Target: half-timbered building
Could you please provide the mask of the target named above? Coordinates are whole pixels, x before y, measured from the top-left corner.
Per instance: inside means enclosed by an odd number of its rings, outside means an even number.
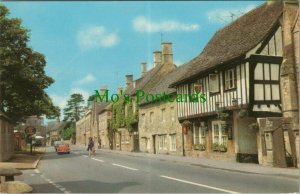
[[[257,126],[256,119],[262,117],[282,116],[282,99],[280,81],[280,76],[281,64],[283,60],[283,38],[281,18],[283,13],[283,7],[282,3],[265,3],[255,9],[247,13],[215,33],[202,52],[196,57],[184,65],[189,73],[182,76],[172,83],[170,87],[176,87],[178,94],[202,93],[206,95],[206,102],[201,101],[195,102],[189,101],[177,102],[178,118],[182,125],[186,140],[184,150],[188,155],[203,156],[214,158],[225,158],[242,162],[258,162],[257,131]]]

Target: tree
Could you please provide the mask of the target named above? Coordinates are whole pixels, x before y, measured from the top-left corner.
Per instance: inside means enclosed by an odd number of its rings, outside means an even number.
[[[71,126],[67,128],[62,131],[62,136],[64,140],[70,140],[72,137],[74,140],[74,136],[76,133],[76,128],[73,126]]]
[[[95,94],[90,96],[89,97],[87,101],[87,105],[88,107],[92,105],[94,102],[96,98],[96,95]]]
[[[64,110],[64,121],[75,122],[79,120],[83,112],[84,112],[83,107],[84,100],[82,95],[80,94],[76,94],[76,93],[71,95],[69,100],[68,100],[66,108]]]
[[[51,100],[44,90],[51,85],[54,81],[51,77],[47,76],[44,69],[46,62],[44,55],[31,49],[27,44],[29,40],[29,30],[21,26],[21,20],[17,18],[8,18],[9,10],[4,5],[0,4],[0,110],[8,116],[15,122],[22,120],[27,116],[36,115],[40,116],[44,114],[49,118],[51,118],[59,116],[59,108],[54,106]]]

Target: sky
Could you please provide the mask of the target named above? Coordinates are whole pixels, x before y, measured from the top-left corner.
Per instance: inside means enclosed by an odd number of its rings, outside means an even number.
[[[56,81],[46,91],[52,99],[54,103],[62,109],[72,93],[81,93],[85,100],[104,84],[113,94],[119,86],[125,87],[125,74],[133,74],[134,80],[141,76],[141,62],[147,62],[148,71],[153,65],[153,51],[161,49],[161,41],[173,42],[173,61],[178,66],[188,62],[199,54],[216,31],[228,24],[234,19],[263,3],[262,1],[192,1],[185,2],[171,1],[160,2],[156,1],[132,2],[85,2],[3,2],[8,7],[11,13],[9,17],[17,17],[22,19],[22,25],[30,30],[30,39],[29,46],[35,50],[45,55],[47,63],[45,70],[47,75],[51,76]]]

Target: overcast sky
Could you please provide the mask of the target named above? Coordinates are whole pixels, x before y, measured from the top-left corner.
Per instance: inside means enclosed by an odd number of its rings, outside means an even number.
[[[212,2],[206,1],[196,2],[191,2],[20,2],[5,2],[11,13],[10,17],[20,17],[23,21],[23,26],[31,30],[30,37],[30,46],[35,50],[44,54],[47,60],[46,73],[55,79],[55,83],[46,90],[53,100],[55,104],[63,108],[71,93],[79,92],[86,98],[102,85],[106,85],[111,91],[115,91],[118,86],[125,86],[125,74],[133,74],[135,79],[139,77],[141,73],[140,62],[148,62],[148,69],[152,68],[152,52],[160,49],[161,38],[165,41],[173,42],[173,56],[176,66],[187,62],[200,53],[206,44],[216,31],[229,23],[232,19],[237,17],[263,3],[262,1],[216,1]]]

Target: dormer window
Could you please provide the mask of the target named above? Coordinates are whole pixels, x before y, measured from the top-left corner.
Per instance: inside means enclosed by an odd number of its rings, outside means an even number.
[[[225,74],[224,85],[225,83],[224,87],[226,91],[227,90],[232,89],[236,87],[235,84],[235,69],[233,68],[234,69],[230,69],[226,71],[225,70]]]
[[[218,74],[209,74],[209,92],[211,93],[215,93],[219,92],[219,78]]]

